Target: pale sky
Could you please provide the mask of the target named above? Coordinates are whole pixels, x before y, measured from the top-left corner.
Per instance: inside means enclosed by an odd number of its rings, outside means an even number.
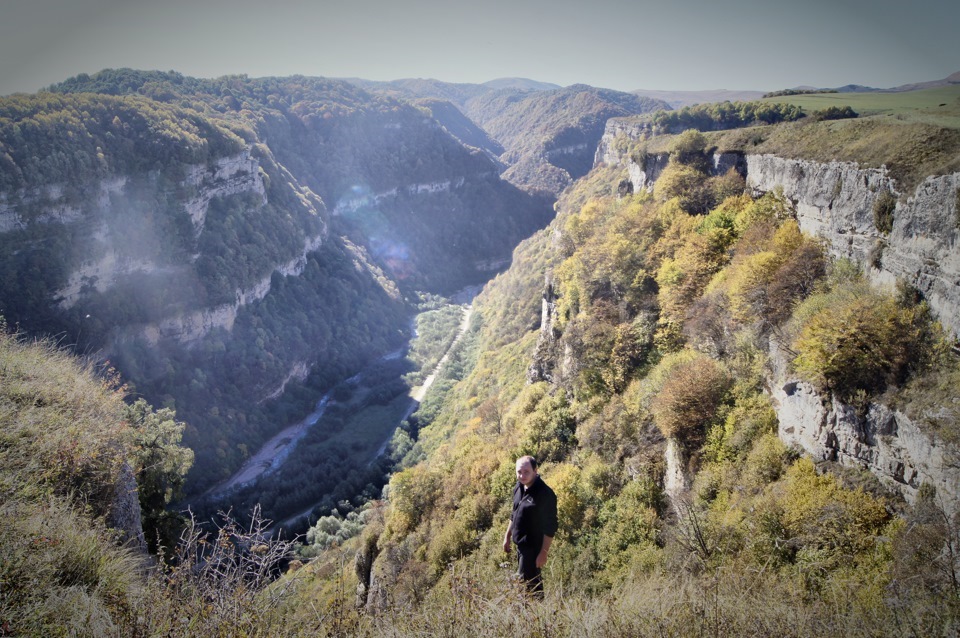
[[[19,91],[31,92],[80,73],[119,67],[178,71],[198,78],[243,73],[253,77],[297,74],[384,80],[414,77],[476,83],[502,77],[524,77],[565,86],[576,82],[627,91],[638,89],[683,90],[721,89],[772,90],[803,85],[830,87],[853,83],[883,88],[944,77],[960,69],[960,1],[946,0],[499,0],[0,0],[0,96]]]

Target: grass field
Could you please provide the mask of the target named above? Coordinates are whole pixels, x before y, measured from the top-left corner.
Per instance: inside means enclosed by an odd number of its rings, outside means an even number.
[[[767,98],[762,101],[788,103],[798,105],[807,112],[824,109],[833,106],[849,106],[862,116],[887,115],[907,117],[912,120],[925,122],[951,128],[960,128],[960,84],[926,90],[892,93],[871,92],[867,93],[835,93],[813,94]]]

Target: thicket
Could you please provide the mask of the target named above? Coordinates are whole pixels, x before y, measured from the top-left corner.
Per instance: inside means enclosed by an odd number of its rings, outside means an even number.
[[[771,124],[794,121],[805,116],[800,107],[786,103],[766,102],[757,102],[725,102],[688,106],[677,110],[667,111],[662,110],[654,113],[650,119],[654,134],[679,133],[688,129],[695,129],[701,131],[712,131],[732,129],[763,124]]]
[[[831,106],[824,109],[816,110],[810,113],[810,117],[815,121],[823,121],[843,119],[854,118],[858,117],[858,113],[849,106],[837,107],[839,106]]]

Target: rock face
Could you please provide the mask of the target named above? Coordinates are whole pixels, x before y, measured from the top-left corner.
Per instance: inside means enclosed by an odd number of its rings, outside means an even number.
[[[960,173],[928,177],[911,193],[903,193],[885,169],[861,168],[850,162],[819,162],[783,158],[771,155],[745,155],[738,153],[718,153],[713,156],[711,174],[720,175],[733,168],[746,178],[747,184],[757,195],[779,189],[793,202],[800,230],[824,240],[832,256],[848,258],[861,265],[872,282],[892,288],[898,280],[908,283],[921,292],[942,324],[955,336],[960,336],[960,216],[957,209],[960,198]],[[623,165],[626,169],[633,192],[650,189],[670,160],[666,154],[646,155],[640,164],[617,151],[617,136],[637,132],[610,124],[597,154],[598,161]],[[879,199],[888,194],[897,198],[891,228],[887,234],[876,227],[874,208]]]
[[[236,291],[236,303],[198,310],[170,317],[158,323],[141,326],[134,326],[131,330],[127,330],[124,338],[141,337],[152,345],[157,345],[162,339],[171,339],[180,343],[190,345],[201,339],[217,328],[222,328],[228,331],[232,329],[240,309],[247,305],[264,299],[271,290],[272,273],[249,288]],[[307,255],[321,246],[324,236],[317,236],[306,240],[302,254],[285,264],[278,266],[273,272],[286,277],[298,277],[307,265]]]
[[[747,155],[747,184],[759,193],[782,187],[784,195],[794,202],[798,223],[803,231],[824,239],[833,255],[848,258],[860,264],[874,282],[892,286],[898,279],[909,283],[920,291],[944,326],[956,336],[960,335],[960,258],[957,202],[960,185],[960,173],[929,177],[911,193],[900,193],[896,182],[882,169],[863,169],[851,163],[837,162],[824,163],[780,158],[770,155]],[[898,197],[891,231],[886,234],[877,229],[874,220],[874,205],[885,191]]]
[[[732,167],[745,176],[747,185],[758,195],[780,189],[793,204],[801,230],[822,239],[832,256],[847,258],[859,264],[874,283],[892,288],[899,280],[918,288],[943,326],[955,336],[960,335],[960,210],[960,173],[928,177],[911,193],[905,193],[884,168],[870,170],[848,162],[821,162],[764,155],[715,154],[711,173],[722,174]],[[902,494],[909,503],[914,501],[923,482],[936,488],[940,505],[949,515],[960,511],[960,453],[922,431],[909,416],[878,403],[871,403],[864,413],[829,396],[824,396],[789,372],[787,357],[775,343],[771,346],[771,370],[768,382],[778,416],[780,439],[798,446],[816,460],[869,469],[884,485]],[[646,155],[639,164],[625,154],[622,139],[640,139],[648,133],[630,120],[611,120],[597,154],[596,161],[626,167],[633,192],[650,188],[669,161],[666,155]],[[896,198],[889,233],[877,228],[873,209],[881,196]],[[674,489],[682,489],[682,481],[673,480]]]
[[[198,235],[202,230],[210,202],[213,198],[248,192],[256,193],[266,200],[265,189],[257,160],[251,156],[249,149],[240,155],[218,159],[211,168],[204,165],[191,167],[184,182],[198,189],[197,195],[185,204]]]
[[[136,479],[131,467],[127,464],[123,464],[116,485],[114,499],[109,508],[108,525],[122,533],[124,544],[135,549],[146,551],[147,547],[141,521],[141,510]]]
[[[558,335],[554,327],[554,322],[556,318],[556,298],[550,274],[548,274],[545,280],[542,297],[540,329],[536,349],[527,373],[528,384],[542,381],[553,382],[553,371],[557,363],[556,359],[557,341]]]
[[[939,505],[951,516],[960,511],[960,454],[922,432],[912,420],[904,414],[877,403],[870,403],[865,415],[858,414],[854,408],[831,397],[821,395],[812,386],[789,374],[787,358],[777,344],[771,346],[771,365],[770,391],[779,419],[779,436],[785,443],[799,446],[816,461],[834,461],[846,466],[867,468],[887,487],[899,493],[911,504],[923,482],[935,487]]]
[[[159,262],[149,256],[131,254],[121,246],[111,245],[108,217],[123,214],[122,207],[126,205],[131,184],[128,178],[122,176],[103,180],[95,189],[98,193],[94,202],[87,203],[86,210],[64,204],[61,190],[55,187],[46,187],[44,194],[27,194],[27,199],[44,200],[42,219],[66,224],[85,223],[93,229],[84,240],[92,244],[104,244],[106,248],[91,253],[92,258],[85,259],[70,272],[66,285],[56,292],[60,308],[65,310],[75,306],[84,288],[89,286],[102,293],[111,289],[123,278],[134,273],[153,274],[163,272],[173,275],[185,271],[185,265],[177,266]],[[259,197],[262,204],[266,203],[265,189],[258,162],[247,148],[242,154],[217,159],[211,166],[203,164],[186,167],[184,180],[176,187],[195,194],[179,203],[193,225],[194,233],[198,237],[202,232],[211,200],[239,194],[252,193]],[[14,214],[0,212],[0,233],[6,228],[16,228],[26,225]]]

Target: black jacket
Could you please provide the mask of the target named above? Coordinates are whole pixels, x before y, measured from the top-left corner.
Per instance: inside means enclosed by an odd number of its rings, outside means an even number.
[[[539,548],[542,544],[544,535],[553,537],[556,533],[558,526],[556,495],[550,487],[546,485],[538,475],[535,481],[528,490],[524,490],[523,485],[518,482],[513,490],[513,506],[511,518],[513,524],[512,539],[517,545]]]

